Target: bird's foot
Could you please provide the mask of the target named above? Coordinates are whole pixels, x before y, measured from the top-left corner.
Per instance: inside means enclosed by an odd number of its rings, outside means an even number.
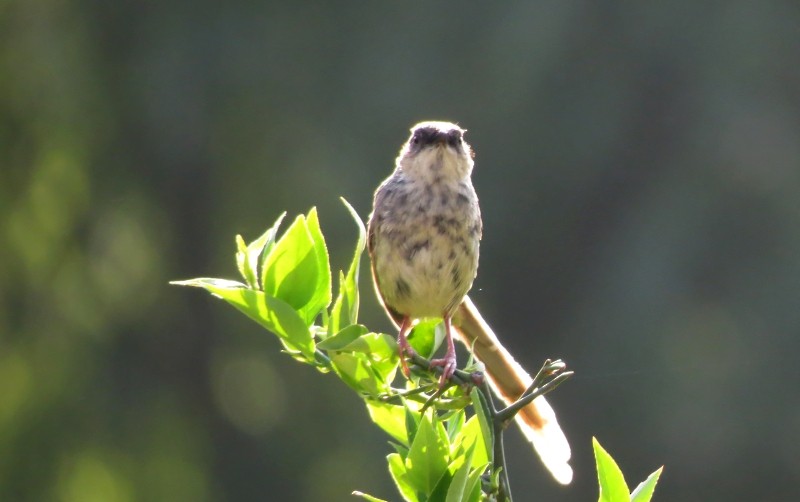
[[[439,382],[439,387],[443,388],[454,373],[456,369],[457,363],[456,357],[454,351],[452,354],[449,350],[443,359],[434,359],[430,361],[430,367],[442,367],[442,373]]]

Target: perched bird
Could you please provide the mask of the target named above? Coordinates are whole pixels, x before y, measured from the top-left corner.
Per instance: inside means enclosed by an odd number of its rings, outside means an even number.
[[[452,123],[429,121],[415,125],[397,157],[394,171],[375,191],[373,211],[368,222],[368,250],[371,258],[373,278],[379,296],[390,317],[399,328],[398,345],[403,373],[408,376],[409,372],[405,357],[414,353],[406,338],[415,321],[424,318],[443,318],[447,347],[444,358],[431,360],[431,366],[442,366],[440,385],[444,385],[456,369],[456,357],[452,331],[456,332],[467,347],[474,347],[476,357],[483,362],[494,391],[507,402],[515,401],[533,380],[499,342],[467,295],[477,273],[482,224],[477,196],[471,182],[474,153],[464,139],[465,130]],[[559,482],[566,484],[573,478],[569,464],[570,448],[551,407],[542,396],[518,412],[516,419],[548,469]]]
[[[412,351],[406,337],[413,320],[428,317],[443,317],[446,332],[447,350],[443,359],[435,360],[431,364],[442,366],[441,384],[445,383],[456,369],[456,356],[451,333],[451,318],[471,287],[477,271],[479,244],[482,227],[477,197],[470,179],[473,163],[470,146],[463,140],[464,131],[454,124],[443,122],[424,122],[415,126],[397,158],[395,171],[376,189],[374,207],[368,226],[368,247],[372,262],[373,276],[384,305],[392,318],[400,327],[398,342],[404,374],[409,375],[404,356]]]

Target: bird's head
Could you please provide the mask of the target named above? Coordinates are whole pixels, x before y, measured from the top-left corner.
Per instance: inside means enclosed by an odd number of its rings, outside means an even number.
[[[466,131],[455,124],[447,122],[427,121],[418,124],[411,128],[411,135],[401,150],[397,160],[397,168],[403,171],[409,177],[424,180],[459,180],[470,176],[473,166],[473,153],[469,144],[465,142],[463,136]]]

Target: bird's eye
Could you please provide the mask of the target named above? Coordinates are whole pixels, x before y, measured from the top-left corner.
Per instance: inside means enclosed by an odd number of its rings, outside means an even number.
[[[410,142],[412,145],[417,145],[420,141],[419,136],[418,134],[414,134],[411,139]]]

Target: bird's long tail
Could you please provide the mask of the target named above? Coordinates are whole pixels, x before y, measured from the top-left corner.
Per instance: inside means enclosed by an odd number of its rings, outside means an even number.
[[[474,347],[474,354],[485,366],[491,387],[507,404],[517,400],[532,382],[532,378],[514,359],[502,345],[470,299],[466,296],[453,318],[453,324],[462,342],[469,347]],[[570,446],[556,419],[555,412],[543,396],[539,396],[517,414],[516,419],[524,434],[531,443],[544,464],[558,482],[562,484],[570,484],[574,473],[568,462],[571,456]]]

